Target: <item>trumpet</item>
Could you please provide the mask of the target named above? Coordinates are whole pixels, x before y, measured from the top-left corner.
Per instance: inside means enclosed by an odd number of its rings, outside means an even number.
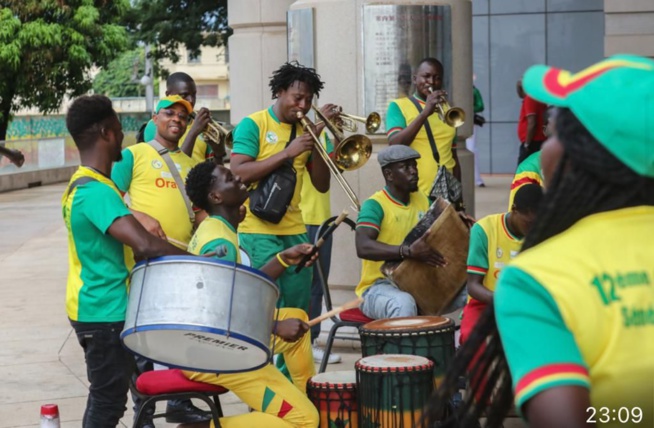
[[[357,131],[358,127],[356,122],[360,122],[365,124],[366,132],[369,134],[374,134],[379,128],[381,124],[381,116],[376,112],[372,112],[366,117],[357,116],[349,114],[343,113],[341,108],[338,106],[337,111],[340,121],[339,128],[353,133]]]
[[[450,107],[447,101],[444,97],[440,97],[439,103],[437,104],[438,114],[439,118],[448,125],[452,127],[457,128],[463,125],[465,121],[465,113],[462,108],[456,107]],[[431,94],[434,92],[433,88],[430,85],[428,88]],[[444,110],[443,105],[446,105]]]
[[[233,146],[233,138],[232,131],[227,129],[214,120],[212,118],[205,128],[202,133],[203,137],[206,141],[214,144],[219,146],[223,145],[231,149]],[[195,120],[197,114],[194,110],[189,116]]]
[[[352,202],[354,210],[359,211],[361,206],[360,201],[349,184],[342,175],[341,170],[348,171],[352,171],[357,169],[364,165],[370,157],[372,150],[372,142],[365,135],[355,135],[345,138],[340,130],[331,122],[314,105],[312,107],[316,114],[335,137],[334,161],[329,155],[312,129],[313,124],[306,118],[302,112],[298,112],[297,116],[302,126],[311,135],[315,142],[317,150],[323,159],[331,173],[342,188],[348,198]]]

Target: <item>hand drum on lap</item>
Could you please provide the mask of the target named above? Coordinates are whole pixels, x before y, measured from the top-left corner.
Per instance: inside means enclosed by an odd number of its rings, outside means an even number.
[[[469,239],[469,230],[458,215],[451,204],[439,197],[430,207],[428,211],[404,240],[403,244],[410,244],[430,230],[427,241],[432,248],[440,252],[448,262],[448,266],[440,267],[434,267],[412,259],[407,259],[400,261],[386,262],[381,266],[382,273],[394,282],[402,290],[411,294],[415,300],[421,315],[441,315],[446,307],[454,300],[465,284],[466,278],[466,268]]]

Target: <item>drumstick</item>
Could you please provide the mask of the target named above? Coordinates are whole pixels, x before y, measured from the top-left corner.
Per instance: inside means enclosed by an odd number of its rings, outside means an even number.
[[[188,248],[188,244],[170,237],[166,237],[167,241],[177,246],[183,247],[184,249]]]
[[[346,310],[351,309],[358,307],[364,300],[360,297],[355,299],[333,309],[307,322],[308,326],[310,327],[315,325],[334,315],[336,315]]]
[[[309,254],[305,255],[295,269],[295,273],[300,272],[305,265],[317,251],[324,243],[329,236],[333,233],[336,228],[349,214],[348,210],[343,210],[342,212],[328,228],[325,232],[316,243],[314,247]]]

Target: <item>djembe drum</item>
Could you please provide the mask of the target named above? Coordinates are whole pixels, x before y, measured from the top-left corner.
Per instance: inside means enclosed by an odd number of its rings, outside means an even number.
[[[359,328],[362,352],[363,357],[380,354],[405,354],[426,357],[434,363],[433,372],[435,385],[437,386],[454,356],[455,350],[454,338],[455,326],[453,321],[448,318],[435,316],[418,316],[416,317],[404,317],[378,320],[367,323]]]
[[[433,363],[425,357],[409,355],[388,354],[365,357],[357,361],[355,365],[357,376],[357,392],[359,415],[359,423],[361,428],[412,428],[420,419],[423,407],[428,401],[433,391],[433,383],[432,378]]]
[[[307,393],[308,397],[314,404],[319,412],[319,428],[358,428],[358,418],[356,394],[356,371],[337,371],[335,372],[326,372],[314,376],[307,382]]]

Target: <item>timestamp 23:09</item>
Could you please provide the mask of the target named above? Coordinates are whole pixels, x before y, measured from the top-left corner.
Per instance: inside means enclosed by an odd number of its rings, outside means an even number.
[[[643,418],[643,410],[639,407],[621,407],[617,409],[606,407],[594,408],[596,407],[588,407],[586,411],[589,415],[586,423],[607,423],[611,421],[617,421],[621,423],[639,423]]]

